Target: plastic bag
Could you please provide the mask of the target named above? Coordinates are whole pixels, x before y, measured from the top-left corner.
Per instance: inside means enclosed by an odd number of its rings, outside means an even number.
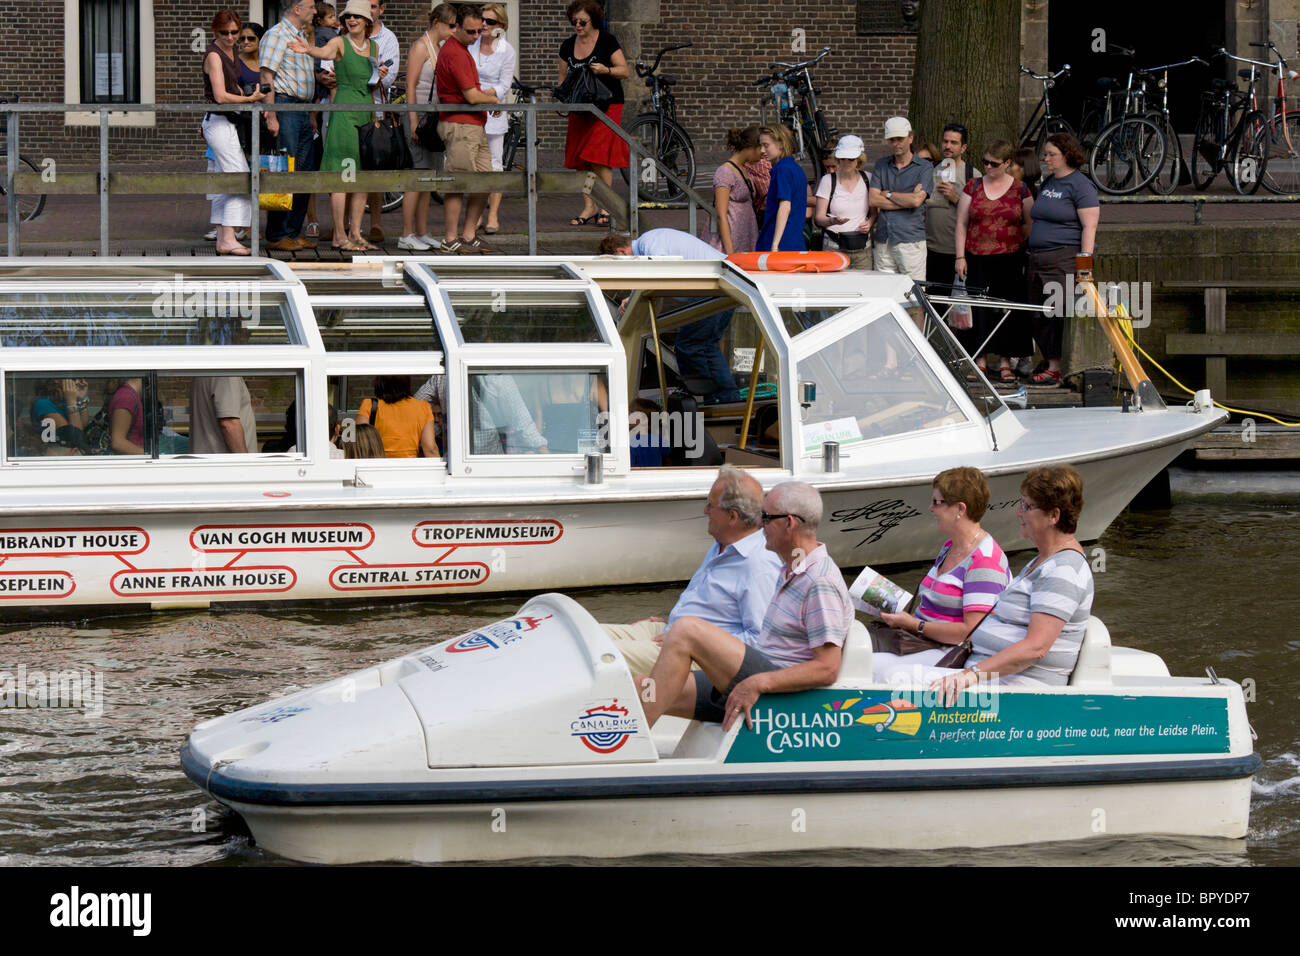
[[[973,326],[973,319],[970,307],[964,304],[957,304],[950,309],[947,315],[947,321],[951,328],[961,330],[970,330]],[[956,274],[952,284],[954,297],[967,295],[966,290],[965,280]]]
[[[293,196],[287,193],[259,193],[259,208],[266,211],[288,212],[292,210]],[[268,155],[264,154],[259,157],[259,165],[261,169],[270,172],[289,172],[294,171],[294,158],[282,153]]]

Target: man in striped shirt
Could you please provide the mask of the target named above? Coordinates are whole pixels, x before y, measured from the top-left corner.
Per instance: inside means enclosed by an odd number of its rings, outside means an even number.
[[[665,632],[659,658],[648,677],[637,675],[635,683],[641,691],[648,724],[652,726],[664,714],[720,722],[726,731],[741,714],[751,728],[750,709],[762,693],[791,692],[829,685],[838,677],[842,647],[854,618],[853,606],[841,573],[816,535],[822,515],[822,502],[816,489],[804,482],[785,482],[772,489],[764,498],[762,520],[767,549],[773,551],[785,565],[758,635],[747,642],[698,617],[684,617]],[[698,664],[701,671],[691,674],[692,661]]]
[[[294,53],[287,47],[291,41],[300,40],[309,44],[315,39],[306,32],[312,22],[315,9],[314,0],[298,0],[285,11],[282,19],[264,33],[259,50],[261,82],[273,86],[274,103],[312,103],[315,94],[317,78],[314,59],[310,55]],[[278,139],[274,145],[287,150],[294,159],[294,172],[314,171],[313,131],[309,113],[305,111],[281,112],[267,111],[267,130]],[[288,212],[268,211],[266,240],[269,250],[294,251],[316,247],[316,241],[301,236],[309,194],[293,194],[292,210]]]

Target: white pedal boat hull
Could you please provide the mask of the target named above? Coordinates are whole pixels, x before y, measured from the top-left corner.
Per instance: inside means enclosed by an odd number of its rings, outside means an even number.
[[[923,693],[871,683],[869,639],[856,627],[837,684],[822,690],[764,697],[755,707],[755,731],[666,719],[649,734],[622,657],[590,616],[571,600],[554,594],[533,599],[512,619],[330,683],[198,725],[182,753],[182,766],[196,785],[240,814],[264,850],[304,862],[497,860],[536,857],[617,857],[677,853],[730,853],[841,848],[922,849],[1008,845],[1135,834],[1240,838],[1247,832],[1251,776],[1257,768],[1240,688],[1232,682],[1170,677],[1155,655],[1110,646],[1104,627],[1094,621],[1071,687],[978,693],[953,709],[940,708]]]

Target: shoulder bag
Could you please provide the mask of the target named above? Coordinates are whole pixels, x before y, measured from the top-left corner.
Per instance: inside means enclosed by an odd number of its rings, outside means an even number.
[[[841,250],[856,251],[865,248],[869,241],[869,235],[858,231],[848,232],[834,232],[828,229],[822,229],[823,233],[833,240]],[[830,202],[833,198],[838,177],[836,174],[831,174],[830,192],[827,202],[828,215]],[[870,189],[869,181],[864,170],[858,170],[866,189]]]
[[[404,127],[397,114],[389,111],[380,119],[371,121],[358,129],[360,167],[365,170],[396,170],[413,168],[413,161],[406,139]]]
[[[445,152],[445,144],[437,129],[439,114],[435,112],[422,114],[417,125],[415,135],[420,146],[428,152]],[[436,53],[433,49],[426,33],[423,38],[429,53],[431,62],[436,61]],[[427,103],[431,104],[435,102],[436,76],[431,86]]]

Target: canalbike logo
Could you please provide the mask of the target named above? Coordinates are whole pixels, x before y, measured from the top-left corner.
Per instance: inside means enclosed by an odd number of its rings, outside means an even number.
[[[239,722],[257,722],[274,724],[292,717],[310,709],[306,707],[294,707],[282,706],[265,713],[244,718]]]
[[[447,647],[448,652],[461,653],[489,649],[496,649],[519,640],[526,634],[538,628],[546,620],[550,619],[553,615],[547,615],[539,618],[525,615],[492,624],[480,630],[451,642]]]
[[[588,708],[583,715],[571,723],[571,735],[579,738],[588,749],[600,754],[612,753],[620,749],[629,737],[637,733],[639,728],[637,718],[629,717],[627,708],[619,706],[616,698],[609,703]]]
[[[856,723],[874,726],[875,730],[882,733],[888,730],[914,737],[922,724],[922,715],[920,709],[912,702],[900,699],[894,700],[865,708],[863,714],[857,718]],[[850,706],[858,701],[845,701],[845,706]]]

